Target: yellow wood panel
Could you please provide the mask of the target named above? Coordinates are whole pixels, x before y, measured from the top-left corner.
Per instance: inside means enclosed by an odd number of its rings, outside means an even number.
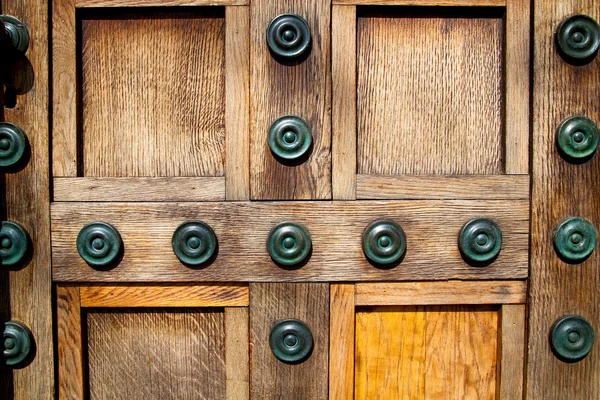
[[[412,306],[408,307],[378,307],[358,308],[356,317],[355,399],[495,399],[498,320],[497,307],[485,306],[435,306],[431,307]]]

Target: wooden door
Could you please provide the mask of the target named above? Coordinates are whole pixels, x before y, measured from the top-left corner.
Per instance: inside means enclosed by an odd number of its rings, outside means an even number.
[[[3,175],[2,221],[19,223],[30,237],[28,255],[20,265],[0,269],[0,316],[26,326],[34,348],[23,362],[0,371],[0,387],[7,398],[114,399],[530,399],[597,398],[599,369],[595,350],[579,360],[561,358],[552,332],[561,316],[578,316],[597,328],[598,251],[575,262],[559,258],[552,232],[567,217],[581,217],[597,230],[597,155],[573,161],[557,150],[556,129],[564,119],[577,114],[598,122],[598,56],[581,61],[566,57],[556,38],[560,22],[577,12],[598,19],[598,4],[591,0],[540,1],[514,0],[54,0],[49,4],[3,0],[2,12],[22,19],[32,36],[29,48],[3,65],[4,121],[20,125],[27,135],[29,157]],[[585,19],[588,29],[593,40],[595,26]]]

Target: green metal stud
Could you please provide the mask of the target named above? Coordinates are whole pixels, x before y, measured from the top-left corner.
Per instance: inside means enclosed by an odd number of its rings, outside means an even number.
[[[208,261],[215,253],[217,246],[217,238],[212,228],[208,225],[200,221],[189,221],[179,226],[174,233],[172,239],[172,247],[174,252],[177,257],[183,264],[191,266],[198,266]]]
[[[581,218],[568,218],[560,223],[554,231],[553,240],[555,250],[560,258],[569,263],[580,263],[589,257],[595,248],[597,240],[597,236],[596,231],[592,225],[587,221]]]
[[[275,226],[270,232],[267,241],[267,250],[274,261],[279,264],[285,266],[295,266],[303,262],[308,256],[311,250],[312,244],[310,235],[307,229],[299,223],[291,222],[282,222]]]
[[[597,55],[600,44],[600,28],[597,22],[587,15],[574,15],[562,21],[556,32],[556,42],[558,51],[562,58],[567,62],[576,65],[582,65],[591,62]]]
[[[276,358],[285,363],[299,363],[305,360],[311,353],[313,346],[313,337],[307,325],[301,321],[294,319],[287,319],[278,322],[271,330],[269,343],[272,351]]]
[[[29,245],[28,234],[19,224],[7,221],[3,221],[1,224],[0,237],[0,257],[1,265],[9,267],[17,266],[21,264],[25,258],[28,250]]]
[[[268,48],[274,57],[286,60],[291,60],[299,58],[306,54],[309,50],[311,45],[311,35],[309,26],[306,20],[299,16],[294,14],[282,14],[273,19],[268,26],[266,35]]]
[[[7,38],[8,38],[12,46],[13,50],[23,55],[27,50],[29,45],[30,39],[29,32],[27,28],[21,21],[14,17],[9,15],[1,15],[0,18],[4,25]]]
[[[112,266],[117,262],[123,251],[123,243],[120,234],[112,225],[102,222],[94,222],[81,229],[77,238],[77,249],[80,255],[90,266],[103,268]]]
[[[270,127],[268,135],[268,141],[270,148],[274,155],[282,159],[289,160],[296,160],[306,155],[311,147],[312,141],[312,135],[310,129],[304,120],[295,116],[285,116],[276,120]]]
[[[3,353],[4,364],[7,366],[14,366],[19,364],[25,360],[29,356],[31,348],[32,338],[31,332],[22,324],[14,321],[4,322],[3,345]]]
[[[557,130],[556,137],[556,143],[560,153],[568,159],[575,160],[581,160],[590,157],[596,150],[598,146],[600,135],[598,128],[594,122],[590,119],[582,116],[572,116],[563,121]]]
[[[459,233],[458,240],[459,249],[466,262],[476,266],[486,264],[490,262],[497,257],[500,252],[502,244],[502,234],[500,229],[496,223],[492,220],[487,218],[476,218],[469,221],[464,225]]]
[[[25,133],[16,125],[5,122],[0,122],[0,167],[7,168],[15,166],[22,160],[27,144],[27,139]]]
[[[405,253],[407,248],[406,241],[406,236],[400,225],[391,220],[377,220],[368,225],[363,234],[362,245],[363,251],[368,260],[379,265],[388,265],[396,263]]]
[[[577,316],[565,316],[560,318],[552,325],[550,338],[552,350],[556,357],[565,362],[576,362],[581,360],[587,356],[593,345],[595,336],[593,328],[584,318]]]

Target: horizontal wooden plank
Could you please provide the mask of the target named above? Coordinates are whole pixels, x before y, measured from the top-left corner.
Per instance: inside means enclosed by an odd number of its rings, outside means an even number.
[[[399,6],[452,6],[467,7],[465,6],[474,7],[502,7],[506,5],[506,0],[333,0],[332,5],[376,5]]]
[[[468,305],[491,304],[524,304],[526,300],[526,294],[527,286],[526,281],[447,281],[443,282],[412,282],[390,283],[358,283],[355,288],[356,306],[403,305]]]
[[[529,175],[524,175],[420,175],[357,175],[357,199],[402,199],[406,200],[421,199],[529,199]]]
[[[125,203],[52,203],[52,261],[54,278],[59,281],[94,282],[189,282],[213,282],[236,281],[248,282],[359,281],[476,279],[525,279],[528,271],[528,201],[461,200],[457,201],[364,201],[330,202]],[[76,238],[82,226],[95,221],[109,222],[118,229],[124,241],[124,255],[119,265],[109,271],[92,269],[79,256],[76,249]],[[382,218],[392,219],[403,226],[407,237],[407,254],[399,266],[389,269],[375,268],[365,259],[361,244],[363,231],[370,222]],[[503,233],[503,246],[498,258],[488,267],[472,267],[465,263],[458,250],[457,237],[462,225],[473,217],[490,217],[497,222]],[[189,220],[202,220],[213,228],[218,238],[218,254],[212,263],[202,268],[188,268],[178,261],[171,247],[172,234],[180,224]],[[299,269],[282,269],[271,260],[266,249],[267,236],[272,227],[283,221],[295,221],[304,225],[312,236],[312,253],[308,262]]]
[[[249,0],[76,0],[74,5],[78,8],[97,7],[157,7],[180,6],[224,6],[245,5],[249,5]]]
[[[205,285],[182,286],[164,285],[142,286],[80,286],[81,307],[226,307],[249,306],[249,291],[247,285]]]
[[[131,202],[144,201],[150,202],[157,201],[176,201],[180,202],[193,201],[220,201],[225,200],[225,177],[147,177],[125,178],[107,178],[80,177],[76,178],[54,178],[54,200],[67,202],[98,201],[116,202],[123,201]]]

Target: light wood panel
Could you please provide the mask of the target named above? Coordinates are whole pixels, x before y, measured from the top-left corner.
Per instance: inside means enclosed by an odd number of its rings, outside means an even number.
[[[249,306],[249,294],[247,285],[217,285],[203,284],[205,285],[181,286],[156,285],[132,286],[80,286],[81,307],[101,307],[105,308],[118,307],[223,307]]]
[[[52,82],[52,170],[53,176],[64,177],[72,177],[77,176],[77,116],[78,89],[77,64],[77,41],[75,0],[52,0],[52,63],[53,67]]]
[[[93,7],[158,7],[181,6],[222,6],[245,5],[249,5],[249,0],[76,0],[76,7],[80,8]]]
[[[529,174],[529,163],[530,111],[531,106],[530,101],[530,18],[531,0],[506,0],[505,24],[505,92],[504,96],[505,102],[505,169],[507,174]]]
[[[251,99],[251,199],[331,199],[331,80],[330,47],[331,9],[329,0],[278,0],[252,0],[251,5],[251,72],[250,77]],[[311,30],[312,46],[309,56],[303,61],[287,65],[281,64],[272,57],[267,47],[265,32],[271,20],[282,13],[293,13],[302,16],[308,23]],[[286,115],[296,115],[306,120],[314,138],[310,157],[300,165],[282,164],[273,157],[267,142],[268,129],[275,120]]]
[[[223,9],[204,8],[186,12],[145,12],[141,14],[134,11],[93,11],[82,16],[81,29],[81,62],[82,168],[83,176],[103,177],[172,176],[222,176],[224,169],[225,123],[225,24]]]
[[[79,400],[84,398],[86,387],[84,371],[84,355],[80,300],[80,295],[79,288],[74,286],[64,286],[60,285],[56,287],[57,305],[56,305],[58,364],[58,397],[62,400],[68,399]]]
[[[226,400],[232,400],[249,399],[249,371],[250,367],[249,360],[249,313],[248,308],[242,307],[227,307],[225,310],[225,324],[226,390]]]
[[[1,267],[4,271],[0,274],[0,290],[4,292],[0,297],[4,303],[0,306],[0,315],[22,323],[29,327],[35,341],[35,357],[23,367],[0,372],[0,393],[8,393],[12,400],[51,400],[54,395],[54,356],[51,269],[50,265],[49,164],[49,57],[49,2],[35,2],[15,0],[2,0],[1,12],[18,18],[28,27],[30,35],[30,45],[24,57],[10,63],[5,51],[0,58],[4,74],[0,81],[9,80],[17,91],[15,108],[3,108],[0,112],[0,120],[18,125],[27,135],[30,153],[23,169],[0,175],[0,220],[17,222],[27,231],[32,240],[27,264],[16,268]],[[5,375],[10,377],[8,382],[2,382]]]
[[[368,398],[495,399],[497,323],[497,310],[488,306],[483,307],[461,306],[444,306],[420,307],[410,306],[406,307],[389,307],[359,308],[356,317],[356,398]]]
[[[473,305],[480,304],[524,304],[526,300],[527,285],[525,281],[445,281],[440,282],[417,282],[387,283],[356,283],[356,306],[367,305],[452,305],[469,304]]]
[[[142,312],[134,310],[120,310],[116,312],[90,311],[87,316],[90,399],[119,399],[124,398],[141,399],[172,399],[225,398],[226,386],[224,313],[222,309],[205,309],[198,311],[188,309],[174,310],[149,309]]]
[[[331,2],[335,5],[377,5],[382,6],[386,5],[403,6],[448,6],[471,7],[500,7],[506,5],[506,0],[334,0]]]
[[[332,284],[330,287],[330,345],[329,349],[330,353],[329,366],[329,399],[334,400],[350,400],[354,399],[354,356],[355,324],[354,320],[355,314],[355,293],[354,284]]]
[[[227,200],[249,200],[250,192],[250,148],[249,103],[250,43],[250,14],[249,7],[226,7],[226,34],[225,49],[226,75],[225,79],[226,85],[226,154],[225,167]]]
[[[77,178],[55,178],[53,187],[54,201],[77,202],[86,201],[90,202],[101,201],[116,202],[121,201],[128,202],[151,201],[220,201],[225,200],[225,177],[197,177],[193,178],[187,177],[105,178],[79,177]]]
[[[361,199],[502,199],[529,199],[529,175],[447,175],[443,176],[435,175],[403,175],[399,176],[381,175],[357,175],[357,189],[356,198]]]
[[[357,66],[356,53],[356,6],[332,6],[332,75],[333,79],[332,84],[332,192],[334,200],[356,200],[356,148],[357,144],[356,111],[356,70]]]
[[[448,9],[420,9],[408,13],[392,8],[367,8],[359,14],[357,32],[358,76],[358,174],[504,174],[503,156],[503,115],[502,76],[503,20],[497,10],[455,11]]]
[[[525,332],[526,314],[525,305],[502,305],[500,309],[499,320],[498,350],[499,358],[496,397],[501,400],[516,400],[523,399],[526,337]]]
[[[597,305],[600,301],[600,252],[597,248],[585,262],[575,265],[566,264],[557,257],[553,248],[552,235],[557,224],[567,217],[575,216],[585,218],[599,231],[600,227],[600,158],[597,153],[589,162],[578,165],[569,164],[560,157],[555,147],[556,129],[565,118],[574,115],[585,115],[600,124],[600,104],[597,97],[600,92],[600,58],[596,57],[590,64],[578,67],[566,64],[556,52],[554,34],[559,23],[568,16],[581,13],[600,21],[600,3],[596,0],[568,0],[553,2],[536,0],[534,4],[535,10],[534,28],[533,125],[531,262],[527,386],[526,395],[528,399],[600,399],[600,386],[598,382],[600,367],[600,353],[597,347],[582,361],[572,364],[561,363],[551,352],[548,339],[550,328],[554,321],[564,315],[575,314],[587,319],[596,332],[600,332],[600,309]]]
[[[328,281],[485,279],[523,279],[527,277],[528,261],[528,201],[488,201],[388,201],[308,202],[146,203],[53,203],[52,208],[53,277],[60,281],[105,282],[234,281]],[[109,271],[93,270],[81,259],[76,250],[76,237],[83,226],[95,220],[113,224],[119,231],[124,241],[124,257],[118,266]],[[361,244],[363,231],[369,223],[380,218],[390,218],[402,225],[407,237],[407,253],[400,266],[390,269],[378,269],[369,264],[363,254]],[[503,247],[498,258],[485,268],[468,266],[462,259],[456,243],[461,226],[473,217],[492,217],[503,231]],[[177,260],[171,248],[171,238],[176,228],[186,220],[202,220],[214,229],[219,241],[218,255],[211,265],[195,269],[186,267]],[[300,269],[281,269],[271,260],[266,250],[267,236],[272,227],[283,221],[295,221],[304,225],[311,234],[313,246],[310,260]]]
[[[276,284],[250,284],[251,297],[250,310],[250,343],[252,343],[251,360],[251,399],[326,399],[328,395],[329,315],[329,284],[300,284],[278,283]],[[269,343],[270,330],[279,320],[294,318],[303,321],[309,328],[313,337],[313,349],[311,355],[304,362],[295,365],[283,363],[273,356]]]

